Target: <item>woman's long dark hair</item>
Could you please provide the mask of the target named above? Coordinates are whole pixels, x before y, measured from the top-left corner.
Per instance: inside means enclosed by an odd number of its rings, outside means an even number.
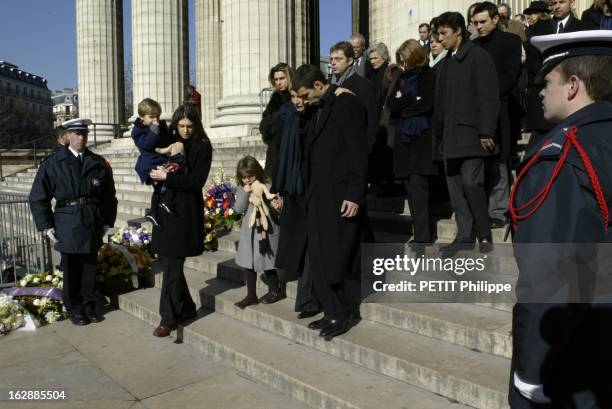
[[[183,104],[178,107],[174,112],[169,128],[170,131],[176,140],[181,140],[177,130],[179,121],[186,118],[193,123],[193,134],[192,138],[198,139],[207,144],[211,144],[210,140],[207,135],[203,127],[200,116],[196,110],[191,105]]]

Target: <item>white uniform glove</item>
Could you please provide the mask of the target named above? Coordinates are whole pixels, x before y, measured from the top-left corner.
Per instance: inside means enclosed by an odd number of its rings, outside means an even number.
[[[45,231],[45,235],[50,239],[53,244],[57,243],[58,241],[54,234],[55,232],[54,228],[50,228]]]
[[[109,229],[109,226],[108,225],[104,225],[103,228],[103,235],[101,236],[106,236],[107,233]]]
[[[519,377],[515,371],[513,375],[514,384],[522,396],[531,401],[535,403],[541,404],[550,403],[551,399],[546,396],[543,391],[543,384],[530,384],[526,382]]]

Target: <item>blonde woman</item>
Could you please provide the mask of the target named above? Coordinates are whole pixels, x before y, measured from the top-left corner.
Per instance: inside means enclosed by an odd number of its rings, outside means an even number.
[[[275,141],[276,137],[276,123],[278,118],[280,107],[284,104],[291,101],[290,91],[292,82],[293,70],[287,63],[280,63],[271,68],[268,79],[274,91],[263,113],[259,128],[263,141],[267,145],[266,160],[264,170],[267,177],[271,179],[275,172],[278,143]]]

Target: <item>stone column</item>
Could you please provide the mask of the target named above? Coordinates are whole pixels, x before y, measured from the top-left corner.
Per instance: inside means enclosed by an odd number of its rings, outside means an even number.
[[[134,116],[131,120],[137,115],[137,105],[142,99],[149,97],[159,102],[162,108],[162,119],[169,120],[177,107],[183,102],[189,80],[188,23],[187,0],[132,0],[132,44]]]
[[[79,116],[89,118],[95,123],[124,124],[124,113],[123,38],[123,11],[122,0],[76,0],[77,57],[78,73]],[[111,139],[113,135],[113,127],[106,125],[96,126],[96,138],[98,142]],[[93,142],[93,131],[90,135],[90,141]]]
[[[287,0],[222,0],[221,5],[222,31],[222,65],[223,69],[222,88],[222,99],[217,106],[218,110],[216,119],[210,124],[211,127],[246,126],[248,132],[261,121],[260,90],[270,85],[267,79],[270,68],[279,62],[289,62],[292,54],[291,49],[291,2]]]
[[[221,26],[222,26],[220,14],[221,4],[221,0],[196,0],[195,5],[196,20],[195,24],[196,34],[196,69],[197,85],[202,95],[202,114],[204,126],[207,128],[215,117],[216,107],[222,96],[222,79],[221,56]]]
[[[319,0],[290,0],[294,9],[294,21],[292,22],[293,28],[291,32],[295,34],[291,40],[294,44],[293,49],[293,55],[289,63],[294,69],[303,64],[313,64],[318,65],[320,58],[320,39],[319,33],[320,29],[319,22]]]
[[[370,31],[369,36],[369,45],[375,43],[382,42],[390,46],[391,32],[391,25],[393,2],[392,0],[369,0],[369,8],[370,12],[369,17],[369,27]]]
[[[369,24],[370,6],[368,0],[352,0],[352,5],[351,9],[352,15],[352,33],[361,33],[366,39],[366,43],[369,44]]]

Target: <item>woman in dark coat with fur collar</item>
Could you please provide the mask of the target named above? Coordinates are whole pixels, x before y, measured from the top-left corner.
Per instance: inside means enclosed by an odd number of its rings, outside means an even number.
[[[150,171],[150,177],[157,181],[165,181],[167,187],[176,191],[175,210],[174,215],[164,212],[160,215],[161,227],[154,227],[151,245],[151,250],[160,256],[163,268],[163,280],[160,301],[161,322],[154,332],[154,336],[163,337],[168,336],[177,325],[196,316],[196,307],[189,293],[183,269],[186,257],[193,257],[202,254],[204,247],[204,207],[202,190],[208,176],[212,160],[212,146],[204,130],[198,113],[191,107],[182,105],[174,113],[170,129],[173,138],[182,140],[185,150],[186,165],[183,173],[179,174],[166,173],[162,168]]]
[[[267,145],[266,160],[264,170],[267,177],[271,179],[274,176],[277,159],[277,150],[278,146],[277,137],[277,122],[281,105],[292,101],[289,91],[291,87],[292,70],[290,66],[284,63],[280,63],[270,69],[269,79],[274,91],[263,113],[259,128],[263,141]]]

